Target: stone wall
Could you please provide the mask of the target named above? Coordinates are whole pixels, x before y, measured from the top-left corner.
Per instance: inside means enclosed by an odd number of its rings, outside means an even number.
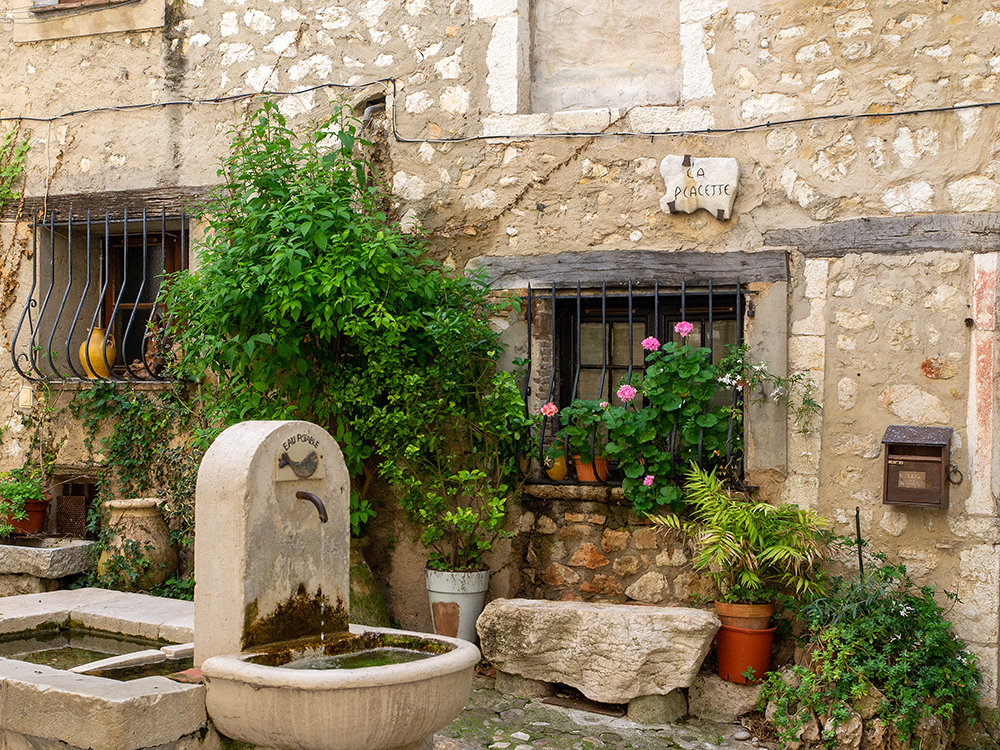
[[[692,571],[688,545],[676,534],[639,519],[620,501],[591,501],[548,499],[528,496],[523,499],[516,546],[523,549],[522,578],[523,596],[539,599],[670,605],[689,605],[695,596],[706,602],[712,599],[714,592],[712,584]]]
[[[632,251],[671,260],[682,252],[725,257],[751,270],[777,252],[788,274],[752,280],[753,310],[745,328],[752,351],[778,374],[805,373],[823,410],[806,434],[774,403],[752,404],[748,410],[747,473],[765,497],[814,508],[850,532],[856,507],[871,545],[908,564],[921,581],[960,593],[950,617],[978,655],[989,680],[983,698],[995,704],[1000,626],[1000,535],[995,498],[1000,494],[996,303],[1000,200],[999,9],[988,3],[866,0],[845,4],[711,0],[662,4],[663,59],[648,60],[650,85],[627,102],[593,101],[579,107],[558,97],[532,97],[532,72],[568,47],[549,17],[533,17],[528,0],[171,1],[161,19],[97,9],[76,23],[42,24],[17,0],[0,0],[0,117],[32,116],[26,190],[31,207],[79,194],[138,195],[167,190],[196,193],[218,182],[215,171],[248,97],[266,88],[295,126],[328,116],[342,95],[359,111],[384,99],[388,110],[371,125],[388,141],[380,156],[397,216],[410,231],[425,230],[429,254],[457,269],[484,267],[499,257],[532,264],[540,273],[496,280],[496,286],[522,293],[527,283],[546,283],[546,268],[577,272],[596,287]],[[664,576],[664,600],[682,600],[687,590],[673,547],[645,548],[648,529],[630,526],[620,510],[570,506],[568,496],[530,501],[511,558],[493,562],[505,592],[516,591],[520,564],[538,596],[626,597],[644,576]],[[881,435],[891,423],[953,427],[952,460],[963,476],[946,511],[882,505]],[[665,156],[736,158],[741,174],[731,220],[721,221],[706,212],[670,214],[660,208],[665,186],[658,168]],[[24,446],[13,411],[1,416],[0,470],[23,462]],[[24,268],[2,276],[14,301],[2,318],[9,333],[15,327],[30,283]],[[416,549],[386,574],[396,591],[422,588]],[[0,214],[0,249],[8,269],[27,247],[13,238],[13,214],[8,206]],[[527,326],[515,319],[504,322],[511,352],[526,352]],[[616,59],[585,72],[604,91],[614,89]],[[635,21],[609,16],[601,37],[628,40]],[[0,389],[13,399],[23,382],[10,368],[0,367]],[[66,455],[80,455],[74,430],[66,426]],[[580,255],[601,252],[601,268],[587,270]],[[557,81],[557,94],[571,92],[574,81]],[[563,583],[546,583],[542,573],[551,568]],[[405,617],[424,618],[415,602]],[[389,516],[384,538],[397,533]]]

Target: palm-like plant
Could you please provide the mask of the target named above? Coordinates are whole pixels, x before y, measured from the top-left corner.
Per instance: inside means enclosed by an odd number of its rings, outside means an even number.
[[[790,504],[772,505],[727,490],[717,477],[714,469],[710,472],[692,464],[685,481],[685,498],[692,511],[686,519],[674,514],[650,517],[656,524],[681,531],[693,540],[697,551],[692,564],[714,582],[724,602],[758,602],[771,600],[780,588],[788,588],[801,598],[808,598],[820,592],[819,569],[832,537],[828,522],[813,512]]]

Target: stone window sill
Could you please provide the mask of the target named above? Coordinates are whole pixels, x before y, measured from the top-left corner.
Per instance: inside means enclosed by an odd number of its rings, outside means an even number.
[[[57,14],[60,12],[92,7],[109,7],[118,6],[135,2],[137,0],[75,0],[74,2],[70,2],[54,4],[34,4],[31,8],[32,12],[36,14]]]

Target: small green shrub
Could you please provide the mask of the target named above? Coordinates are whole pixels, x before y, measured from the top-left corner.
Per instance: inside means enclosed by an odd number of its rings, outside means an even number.
[[[805,641],[813,668],[793,667],[793,678],[772,672],[766,680],[759,699],[761,706],[773,700],[778,706],[773,720],[783,741],[794,740],[796,731],[811,714],[832,716],[836,725],[847,720],[854,705],[874,687],[883,697],[878,713],[884,723],[895,731],[901,743],[911,743],[921,718],[935,714],[946,723],[964,718],[971,724],[978,715],[978,688],[982,679],[975,656],[965,651],[965,644],[955,636],[930,587],[915,587],[902,564],[890,566],[882,555],[859,576],[832,580],[826,594],[799,609],[806,626]],[[823,738],[830,747],[836,737],[827,731]]]

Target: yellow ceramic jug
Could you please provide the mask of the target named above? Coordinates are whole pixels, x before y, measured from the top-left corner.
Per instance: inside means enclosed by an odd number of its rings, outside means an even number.
[[[107,378],[111,375],[109,368],[105,363],[105,353],[108,365],[113,366],[117,353],[115,341],[113,335],[108,335],[106,347],[104,342],[106,331],[102,328],[93,328],[89,340],[82,342],[79,351],[79,357],[86,376],[90,379]]]

